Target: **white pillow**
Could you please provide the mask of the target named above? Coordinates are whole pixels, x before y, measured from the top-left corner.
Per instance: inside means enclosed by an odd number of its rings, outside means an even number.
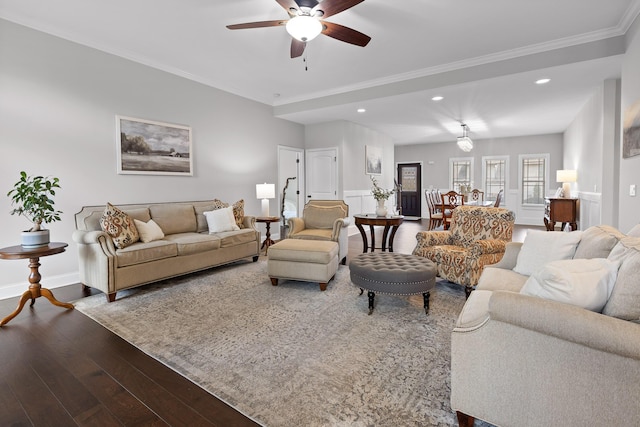
[[[137,229],[141,241],[146,243],[149,242],[162,239],[165,236],[161,228],[152,219],[145,223],[145,222],[135,219],[134,218],[134,222]]]
[[[620,263],[602,258],[595,258],[591,259],[577,259],[553,261],[549,263],[529,277],[519,293],[556,301],[581,307],[592,311],[601,312],[610,296],[616,281],[617,274]]]
[[[538,270],[548,262],[565,259],[571,259],[575,253],[578,244],[582,236],[582,231],[564,232],[529,230],[525,238],[522,246],[517,258],[516,265],[512,270],[523,275],[529,276]]]
[[[233,207],[229,207],[203,212],[206,218],[209,230],[209,234],[220,232],[238,230],[240,229],[236,223],[233,211]]]

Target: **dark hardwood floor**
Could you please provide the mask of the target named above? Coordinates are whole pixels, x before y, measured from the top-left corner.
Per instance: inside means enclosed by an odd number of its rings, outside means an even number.
[[[253,426],[258,425],[164,365],[140,351],[79,312],[54,306],[44,298],[39,298],[32,309],[27,304],[19,315],[0,329],[0,426],[123,426]],[[414,247],[416,232],[424,229],[429,221],[406,221],[397,231],[394,247],[395,252],[410,253]],[[93,290],[84,292],[79,284],[52,289],[57,300],[67,302],[100,292]],[[348,259],[363,251],[360,234],[350,236]],[[19,298],[0,300],[0,318],[14,311]],[[513,239],[521,241],[524,236],[523,228],[517,228]],[[25,291],[27,287],[28,268],[25,260]],[[46,288],[46,276],[42,283]]]

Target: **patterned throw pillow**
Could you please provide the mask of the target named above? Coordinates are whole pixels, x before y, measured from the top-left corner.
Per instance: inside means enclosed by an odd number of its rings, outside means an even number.
[[[245,228],[243,223],[244,219],[244,200],[240,199],[232,205],[233,209],[233,213],[237,226],[242,229]],[[225,208],[230,206],[229,203],[223,202],[218,199],[213,199],[213,210]]]
[[[114,244],[117,248],[122,249],[138,241],[139,239],[139,235],[132,218],[124,212],[108,202],[100,220],[100,224],[103,231],[112,237]]]
[[[245,200],[241,199],[232,205],[233,209],[233,213],[236,223],[240,229],[244,228],[243,222],[244,220],[244,201]]]

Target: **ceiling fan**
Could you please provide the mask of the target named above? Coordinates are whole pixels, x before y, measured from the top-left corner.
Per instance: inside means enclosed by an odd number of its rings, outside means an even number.
[[[339,13],[352,7],[365,0],[276,0],[289,14],[289,20],[273,20],[230,25],[226,27],[232,30],[278,26],[285,26],[288,33],[292,36],[291,51],[291,59],[302,55],[308,42],[321,33],[328,36],[341,41],[363,47],[367,45],[371,38],[363,33],[341,25],[325,21],[323,19]]]

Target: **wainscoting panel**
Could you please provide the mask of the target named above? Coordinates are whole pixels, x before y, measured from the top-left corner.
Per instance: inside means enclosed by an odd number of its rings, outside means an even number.
[[[344,201],[349,205],[350,223],[348,234],[350,235],[359,233],[354,221],[353,215],[357,214],[374,213],[376,208],[376,202],[371,193],[371,189],[365,190],[351,190],[343,192]]]
[[[579,192],[579,209],[578,228],[581,230],[585,230],[591,226],[601,224],[602,219],[601,214],[601,193],[585,192]]]

